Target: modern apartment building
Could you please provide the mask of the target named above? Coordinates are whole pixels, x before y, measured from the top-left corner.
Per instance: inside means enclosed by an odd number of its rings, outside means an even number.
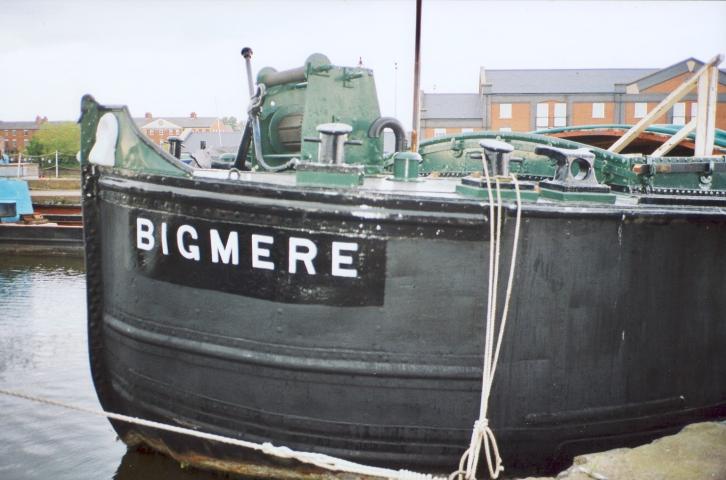
[[[702,66],[703,62],[692,57],[664,69],[578,69],[546,70],[487,70],[481,67],[478,93],[422,93],[421,127],[423,139],[478,130],[513,131],[526,132],[546,128],[598,124],[633,124],[643,117],[673,90]],[[671,109],[656,123],[685,124],[696,116],[697,96],[695,90]],[[726,72],[720,70],[716,127],[726,130]]]

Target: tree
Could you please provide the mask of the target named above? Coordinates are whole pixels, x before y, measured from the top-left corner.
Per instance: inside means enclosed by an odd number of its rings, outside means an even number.
[[[30,140],[25,149],[25,153],[29,155],[49,155],[57,151],[63,154],[69,155],[74,154],[80,150],[80,129],[79,125],[73,122],[59,122],[57,123],[44,123]]]
[[[222,117],[222,123],[231,127],[233,131],[239,131],[240,129],[240,124],[238,120],[237,120],[235,116],[228,116],[226,117]]]

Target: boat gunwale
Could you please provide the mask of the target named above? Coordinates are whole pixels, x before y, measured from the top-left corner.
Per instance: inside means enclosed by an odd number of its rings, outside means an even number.
[[[114,171],[100,176],[99,184],[112,190],[127,193],[134,190],[149,195],[169,195],[207,200],[220,203],[254,205],[267,209],[276,208],[289,211],[294,207],[308,212],[311,206],[327,210],[325,214],[341,214],[342,207],[365,208],[376,208],[404,212],[412,219],[420,219],[431,215],[421,215],[424,209],[448,219],[457,219],[466,224],[475,223],[481,225],[488,222],[488,202],[480,199],[466,198],[404,195],[399,192],[372,191],[363,189],[347,191],[317,187],[293,187],[268,183],[247,181],[220,181],[216,179],[170,177],[145,174],[127,174]],[[659,220],[666,218],[719,220],[726,219],[726,200],[723,205],[679,205],[637,202],[641,198],[650,198],[648,194],[628,194],[624,197],[635,199],[632,204],[617,203],[613,204],[582,202],[521,202],[522,213],[536,217],[566,216],[577,218],[601,218],[644,219],[651,218]],[[502,199],[503,209],[511,216],[516,213],[517,208],[515,200]]]

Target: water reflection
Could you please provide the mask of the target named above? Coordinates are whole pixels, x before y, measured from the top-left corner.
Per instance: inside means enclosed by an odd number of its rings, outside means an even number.
[[[85,274],[82,258],[0,256],[0,388],[19,391],[93,409],[100,409],[90,375],[87,350]],[[106,419],[0,395],[0,480],[94,480],[103,479],[144,480],[215,480],[226,476],[190,469],[183,469],[174,461],[160,455],[127,451]]]
[[[136,480],[140,479],[169,480],[214,480],[227,479],[234,480],[239,478],[237,476],[205,471],[190,467],[181,468],[177,462],[170,458],[154,452],[146,450],[141,451],[134,449],[130,449],[123,456],[120,464],[114,476],[114,480]]]

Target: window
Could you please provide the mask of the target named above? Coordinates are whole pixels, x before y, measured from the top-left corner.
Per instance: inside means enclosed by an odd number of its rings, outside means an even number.
[[[446,128],[434,128],[434,138],[445,136],[447,132],[446,133]]]
[[[536,109],[536,128],[549,128],[549,105],[546,103],[538,103]]]
[[[638,119],[643,118],[647,115],[647,103],[635,103],[634,106],[634,118]]]
[[[605,117],[605,104],[603,103],[592,103],[592,118],[595,119],[604,119]]]
[[[674,104],[673,108],[672,125],[685,125],[685,111],[686,113],[685,103],[681,102]]]
[[[24,130],[23,132],[26,137],[28,134],[28,130]]]
[[[472,128],[462,128],[461,131],[461,133],[470,133],[474,131],[474,129]]]
[[[567,105],[564,103],[556,103],[554,106],[554,127],[562,127],[566,126],[566,121]]]
[[[498,130],[501,132],[510,132],[513,130],[509,127],[502,127]]]
[[[512,117],[512,105],[509,103],[503,103],[499,105],[499,118],[502,119],[511,119]]]
[[[694,103],[691,103],[691,119],[696,118],[698,113],[698,105],[696,102],[692,102]]]

